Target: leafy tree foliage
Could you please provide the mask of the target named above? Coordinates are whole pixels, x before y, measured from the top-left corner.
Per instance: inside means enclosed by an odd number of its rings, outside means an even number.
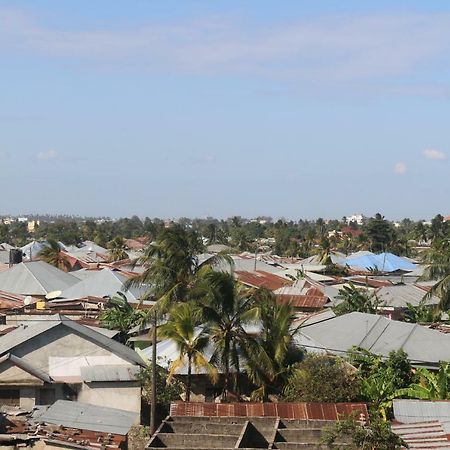
[[[376,253],[382,252],[387,250],[392,242],[394,237],[394,231],[392,226],[381,214],[377,213],[374,218],[370,220],[366,228],[366,232],[370,240],[371,244],[371,250]]]
[[[355,374],[343,360],[328,356],[308,356],[304,361],[298,364],[289,379],[283,393],[283,401],[296,402],[302,401],[309,402],[347,402],[356,400],[359,395],[359,382]]]
[[[354,312],[360,312],[373,314],[377,312],[377,306],[375,301],[368,293],[367,289],[361,288],[357,288],[353,283],[349,283],[349,286],[345,286],[339,290],[339,294],[338,299],[342,301],[333,308],[333,310],[337,316]]]
[[[145,323],[148,315],[142,310],[133,308],[129,303],[124,293],[118,292],[116,296],[112,297],[109,301],[105,310],[100,314],[99,319],[102,326],[108,329],[119,331],[119,339],[122,343],[126,343],[130,329],[137,325]]]
[[[338,421],[331,427],[327,429],[322,443],[334,448],[336,443],[343,440],[349,441],[353,443],[346,446],[344,448],[368,450],[392,450],[405,448],[405,444],[403,440],[390,429],[390,424],[382,420],[375,416],[367,423],[363,423],[351,417],[342,421]]]
[[[248,341],[245,345],[246,367],[246,373],[253,384],[257,387],[251,396],[254,401],[266,401],[270,394],[281,394],[296,364],[302,360],[304,356],[303,352],[295,344],[293,338],[296,332],[293,322],[295,317],[292,307],[288,304],[280,305],[276,303],[274,296],[271,292],[263,289],[256,294],[258,305],[260,309],[260,322],[263,330],[260,335]]]
[[[177,345],[178,357],[170,365],[168,377],[169,381],[177,371],[187,363],[186,401],[190,401],[192,370],[192,366],[197,371],[204,368],[214,382],[218,377],[217,369],[205,358],[204,352],[209,342],[208,329],[202,326],[201,316],[201,312],[200,308],[192,303],[179,303],[172,307],[169,314],[168,321],[159,327],[158,332],[161,338],[171,340]]]

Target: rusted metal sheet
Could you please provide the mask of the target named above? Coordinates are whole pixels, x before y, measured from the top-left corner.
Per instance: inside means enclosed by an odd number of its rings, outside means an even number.
[[[244,284],[249,286],[258,288],[263,287],[268,289],[274,291],[283,287],[284,286],[293,284],[292,282],[282,277],[260,270],[250,272],[248,271],[235,271],[234,273],[237,280]]]
[[[368,417],[367,406],[363,403],[221,403],[172,402],[170,410],[170,416],[225,417],[276,417],[288,419],[311,420],[336,420],[354,415],[358,418],[362,413],[366,419]]]

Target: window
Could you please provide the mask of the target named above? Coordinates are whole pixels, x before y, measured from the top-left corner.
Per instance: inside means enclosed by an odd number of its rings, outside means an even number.
[[[40,390],[39,399],[39,404],[42,405],[51,405],[55,402],[56,398],[55,393],[55,389],[53,388],[43,388]]]
[[[0,405],[19,406],[20,406],[20,393],[19,389],[13,389],[4,388],[0,389]]]

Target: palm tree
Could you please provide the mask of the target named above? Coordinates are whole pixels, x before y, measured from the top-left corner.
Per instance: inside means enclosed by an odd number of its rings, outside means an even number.
[[[70,265],[66,258],[63,255],[62,250],[62,246],[56,241],[49,238],[44,248],[39,252],[38,257],[43,261],[49,264],[62,270],[69,271]]]
[[[449,309],[450,305],[450,238],[447,238],[435,241],[431,247],[424,256],[423,261],[426,265],[421,280],[439,280],[431,289],[427,295],[429,296],[434,295],[438,296],[441,300],[440,307],[443,311]]]
[[[108,259],[110,262],[119,261],[129,258],[128,253],[127,255],[125,243],[123,237],[117,236],[107,244],[108,251]]]
[[[283,390],[289,376],[292,372],[294,365],[303,359],[303,352],[295,344],[293,338],[298,329],[293,327],[295,316],[291,304],[277,304],[273,293],[262,288],[255,295],[259,302],[260,312],[260,320],[262,331],[258,337],[249,341],[245,347],[246,369],[249,379],[258,387],[252,394],[252,400],[265,401],[270,393],[280,394]]]
[[[237,384],[238,384],[241,363],[240,358],[242,350],[249,337],[243,326],[256,321],[259,315],[259,309],[256,305],[253,298],[245,288],[235,282],[233,276],[227,273],[208,270],[201,273],[201,282],[205,290],[205,298],[200,301],[204,320],[208,324],[210,336],[214,344],[215,350],[211,361],[221,365],[224,371],[224,384],[221,398],[225,400],[230,387],[230,380],[231,368],[235,368]]]
[[[124,293],[118,292],[117,295],[112,297],[107,304],[106,310],[101,313],[99,317],[100,322],[105,328],[119,331],[119,341],[123,343],[127,342],[129,330],[133,327],[145,321],[146,315],[143,310],[135,309],[130,305]]]
[[[349,286],[345,286],[339,290],[338,298],[343,301],[333,308],[334,313],[339,316],[340,315],[347,314],[353,312],[361,312],[365,313],[376,314],[378,305],[377,302],[377,297],[371,298],[367,290],[363,288],[358,288],[350,281]]]
[[[132,286],[146,287],[146,291],[141,300],[152,298],[156,300],[155,304],[147,313],[152,322],[152,380],[156,380],[156,351],[158,318],[164,316],[175,303],[188,300],[190,288],[194,285],[195,275],[201,266],[196,255],[204,248],[198,233],[187,231],[183,228],[176,226],[162,229],[155,241],[149,244],[142,257],[138,258],[137,263],[141,263],[145,270],[140,274],[128,280],[123,286],[127,289]],[[151,423],[150,428],[155,432],[156,382],[152,382]],[[212,264],[222,257],[218,257],[207,260],[207,264]]]
[[[397,390],[395,394],[396,397],[403,397],[414,398],[424,400],[450,400],[450,362],[441,362],[438,373],[432,372],[424,368],[418,368],[416,374],[419,378],[420,382],[409,385],[409,387]]]
[[[192,365],[198,370],[205,369],[215,383],[217,379],[217,369],[210,364],[204,356],[204,352],[209,343],[209,337],[207,333],[207,329],[200,327],[201,319],[201,310],[192,303],[179,303],[170,310],[168,321],[159,327],[158,333],[161,338],[172,340],[176,345],[179,356],[170,366],[168,380],[187,362],[186,401],[190,402],[192,370]]]

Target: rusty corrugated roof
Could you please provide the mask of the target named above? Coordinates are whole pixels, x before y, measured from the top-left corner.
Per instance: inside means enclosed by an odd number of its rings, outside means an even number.
[[[287,419],[310,420],[339,420],[343,417],[362,414],[366,417],[368,417],[367,405],[363,403],[207,403],[185,402],[172,402],[170,409],[170,416],[177,416],[233,417],[277,417]]]
[[[272,291],[279,289],[284,286],[293,284],[292,282],[282,277],[260,270],[250,272],[246,271],[235,271],[234,273],[238,281],[244,284],[249,286],[258,288],[263,287],[268,289]]]

